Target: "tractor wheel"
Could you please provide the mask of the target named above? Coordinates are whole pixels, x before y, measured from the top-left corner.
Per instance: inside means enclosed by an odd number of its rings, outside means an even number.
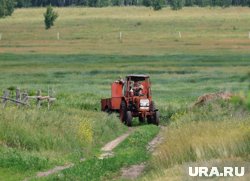
[[[131,111],[127,111],[126,114],[126,119],[127,117],[126,121],[126,125],[130,127],[132,126],[132,117],[133,119]]]
[[[145,118],[141,116],[138,117],[140,123],[144,123],[145,122]]]
[[[127,111],[126,102],[124,101],[121,102],[120,111],[120,117],[121,123],[122,121],[125,125],[126,124],[126,120],[127,116],[126,113]]]
[[[151,112],[154,112],[156,108],[154,101],[151,101],[150,107],[149,108]]]
[[[160,117],[159,119],[160,116],[159,111],[155,111],[155,115],[153,117],[153,124],[157,125],[158,127],[159,123]]]
[[[147,120],[148,124],[152,124],[152,123],[158,126],[159,124],[159,111],[156,110],[156,106],[154,102],[152,101],[149,110],[150,108],[150,112],[154,112],[154,115],[153,116],[149,116]]]
[[[111,114],[111,110],[106,106],[104,111],[109,114]]]

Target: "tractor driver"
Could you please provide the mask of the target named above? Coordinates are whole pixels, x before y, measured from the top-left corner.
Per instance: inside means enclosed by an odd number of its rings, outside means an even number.
[[[144,88],[142,84],[140,82],[136,81],[134,83],[133,89],[135,97],[136,96],[143,96],[143,92],[142,94],[143,91],[143,87]]]

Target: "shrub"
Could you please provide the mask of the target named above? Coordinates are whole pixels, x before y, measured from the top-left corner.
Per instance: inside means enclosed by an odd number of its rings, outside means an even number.
[[[47,29],[52,28],[50,27],[54,25],[54,21],[57,19],[58,15],[56,12],[55,13],[51,5],[49,7],[48,5],[46,12],[45,11],[44,16],[45,20],[44,18],[45,28]]]
[[[142,3],[144,6],[148,7],[152,6],[152,0],[143,0]]]
[[[3,17],[12,15],[12,14],[14,11],[14,1],[12,0],[1,0],[0,3],[0,18]]]
[[[173,10],[178,10],[182,9],[183,5],[184,5],[184,1],[182,0],[170,0],[170,5]]]
[[[16,7],[20,8],[24,7],[28,7],[31,6],[31,1],[29,0],[16,0]]]
[[[152,6],[155,11],[163,9],[162,8],[162,6],[163,4],[161,0],[153,0],[152,2]]]

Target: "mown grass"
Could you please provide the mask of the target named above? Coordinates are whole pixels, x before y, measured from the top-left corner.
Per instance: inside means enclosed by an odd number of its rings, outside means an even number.
[[[181,11],[173,11],[169,8],[165,8],[161,11],[156,12],[151,9],[144,7],[107,7],[105,8],[55,8],[59,15],[54,27],[50,30],[45,30],[43,19],[44,8],[17,9],[12,16],[1,20],[0,23],[0,29],[2,34],[1,47],[1,52],[35,53],[43,53],[45,52],[53,54],[68,53],[100,54],[133,55],[154,55],[183,52],[187,53],[198,53],[202,51],[208,53],[216,52],[219,53],[228,53],[232,52],[239,53],[247,52],[249,49],[248,32],[249,10],[247,7],[216,8],[185,8]],[[60,41],[57,40],[57,32],[60,32]],[[122,32],[122,41],[119,40],[119,33]],[[179,31],[183,36],[179,39]]]

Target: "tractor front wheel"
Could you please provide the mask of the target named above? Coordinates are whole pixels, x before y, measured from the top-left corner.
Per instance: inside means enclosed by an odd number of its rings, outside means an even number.
[[[160,120],[159,116],[160,117],[159,111],[155,111],[155,115],[153,117],[153,124],[157,125],[158,127],[159,123],[159,118]]]
[[[159,119],[160,115],[159,112],[156,108],[156,106],[154,102],[152,100],[150,107],[150,112],[154,112],[155,113],[151,116],[149,116],[147,120],[148,124],[151,124],[152,123],[158,126],[159,125],[160,117]]]
[[[127,111],[126,118],[126,125],[130,127],[132,126],[132,117],[133,119],[131,111]]]

